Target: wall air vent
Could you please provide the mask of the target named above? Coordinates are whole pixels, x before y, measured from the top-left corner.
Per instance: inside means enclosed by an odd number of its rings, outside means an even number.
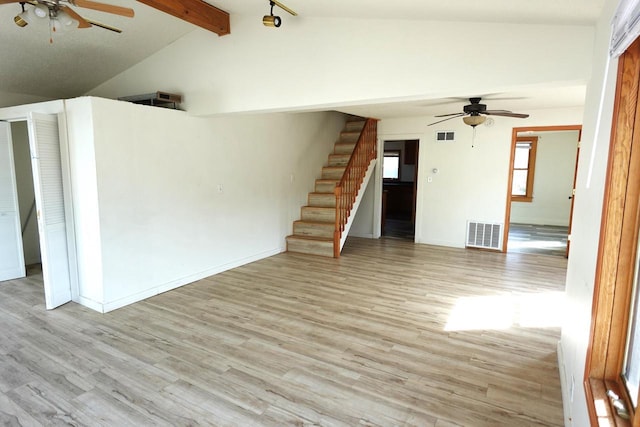
[[[467,230],[466,247],[481,248],[486,249],[501,250],[501,248],[503,237],[503,223],[486,223],[475,221],[467,221]]]
[[[455,132],[453,131],[437,131],[436,134],[436,142],[451,142],[455,141]]]
[[[132,102],[133,103],[154,106],[175,109],[179,109],[179,105],[182,101],[182,97],[181,95],[158,91],[153,93],[138,95],[121,97],[117,100]]]

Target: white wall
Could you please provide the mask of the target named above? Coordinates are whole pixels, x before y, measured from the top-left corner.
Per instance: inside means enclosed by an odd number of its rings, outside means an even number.
[[[569,225],[571,202],[570,197],[573,185],[579,131],[564,131],[562,132],[539,132],[535,165],[533,196],[532,202],[524,202],[512,201],[510,222],[514,223],[565,226]]]
[[[374,234],[374,220],[373,207],[375,203],[375,193],[376,189],[375,180],[375,172],[374,174],[367,184],[362,200],[357,210],[351,227],[349,231],[349,236],[369,238],[379,237],[380,233]],[[375,168],[379,168],[380,163],[377,163]]]
[[[473,220],[503,223],[505,218],[512,128],[526,126],[576,125],[582,122],[582,108],[557,109],[527,111],[532,117],[523,120],[497,117],[492,127],[478,126],[474,141],[472,129],[460,120],[451,120],[441,126],[426,126],[433,121],[433,117],[410,117],[381,120],[378,125],[378,137],[383,140],[402,139],[420,139],[418,182],[417,187],[416,242],[420,243],[458,247],[464,247],[465,241],[466,220]],[[435,142],[435,133],[439,130],[452,130],[456,132],[456,140],[452,142]],[[375,211],[379,206],[379,198],[376,203],[367,208]],[[438,174],[432,173],[434,168],[438,168]],[[379,173],[376,179],[381,183],[381,177]],[[368,209],[362,204],[360,210]],[[375,226],[370,232],[376,234]],[[433,182],[427,182],[430,176]],[[370,213],[361,213],[368,217]]]
[[[78,287],[76,301],[101,312],[104,299],[101,241],[97,187],[96,162],[94,140],[94,128],[91,98],[78,98],[65,101],[65,106],[69,144],[69,161],[72,186],[71,191],[73,202],[78,273]]]
[[[219,38],[209,32],[198,29],[88,93],[112,98],[161,90],[184,94],[184,107],[192,114],[203,115],[241,111],[283,111],[308,108],[320,109],[386,100],[437,98],[454,94],[493,93],[523,86],[585,84],[589,77],[594,29],[588,26],[534,25],[494,23],[444,22],[303,17],[288,21],[279,30],[263,27],[258,16],[232,16],[232,34]],[[471,44],[479,39],[488,40],[479,47]],[[523,55],[536,60],[523,60]]]
[[[26,121],[20,121],[11,123],[11,131],[13,143],[14,160],[21,224],[24,228],[25,222],[29,219],[22,237],[25,265],[35,264],[41,262],[37,219],[34,210],[30,218],[28,216],[35,197],[28,132]]]
[[[285,236],[291,233],[293,219],[299,219],[300,211],[344,123],[344,115],[336,113],[271,114],[217,118],[194,118],[183,112],[142,106],[96,98],[82,98],[79,103],[90,103],[94,140],[102,278],[102,309],[107,311],[226,269],[281,252],[285,249]],[[69,116],[70,126],[79,119],[74,113]],[[82,145],[76,134],[76,145]]]
[[[562,355],[561,364],[566,375],[562,378],[566,425],[580,427],[589,425],[583,381],[585,364],[591,321],[591,312],[604,189],[605,177],[607,164],[616,76],[617,61],[607,62],[611,18],[617,2],[613,0],[607,0],[601,17],[598,23],[591,80],[588,86],[578,173],[573,221],[571,249],[568,262],[566,290],[567,306],[566,320],[562,330],[560,347]]]

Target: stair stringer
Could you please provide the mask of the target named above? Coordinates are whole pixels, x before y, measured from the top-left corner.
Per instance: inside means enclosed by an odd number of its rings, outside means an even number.
[[[345,228],[342,234],[340,242],[340,253],[344,245],[348,236],[349,231],[352,225],[359,207],[361,201],[363,197],[368,184],[371,178],[374,174],[375,166],[378,160],[374,158],[371,161],[365,174],[361,185],[355,200],[348,219],[345,225]]]

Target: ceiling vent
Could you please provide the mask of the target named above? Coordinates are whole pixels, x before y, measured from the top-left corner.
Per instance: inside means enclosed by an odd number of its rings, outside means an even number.
[[[437,131],[436,134],[436,142],[451,142],[455,141],[455,132],[453,131]]]

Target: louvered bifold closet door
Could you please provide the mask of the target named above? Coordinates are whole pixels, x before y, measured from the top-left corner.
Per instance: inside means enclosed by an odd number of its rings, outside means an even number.
[[[52,309],[71,300],[71,287],[64,203],[61,159],[58,124],[58,117],[32,113],[29,122],[29,132],[31,148],[37,215],[40,239],[46,308]]]

